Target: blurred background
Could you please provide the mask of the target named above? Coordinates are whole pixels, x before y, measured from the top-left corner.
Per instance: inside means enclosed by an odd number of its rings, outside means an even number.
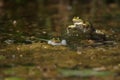
[[[120,27],[120,0],[0,0],[0,41],[2,41],[6,39],[15,38],[19,38],[23,36],[33,36],[38,37],[42,35],[43,31],[45,31],[51,33],[51,35],[57,36],[61,36],[62,33],[69,24],[72,24],[72,19],[74,16],[78,16],[83,19],[86,20],[88,20],[93,23],[94,27],[101,28],[103,28],[107,30],[113,29],[117,32],[119,32],[120,28],[119,25]]]
[[[0,0],[0,80],[120,80],[120,0]],[[64,36],[66,29],[69,25],[73,24],[72,19],[75,16],[77,16],[84,20],[91,22],[94,28],[100,30],[105,30],[107,37],[109,34],[112,39],[108,40],[108,44],[103,41],[103,42],[98,43],[91,40],[85,39],[79,39],[72,36],[72,38],[61,38],[61,36],[65,37]],[[69,40],[70,44],[69,46],[67,40],[67,46],[54,46],[46,44],[41,40],[48,41],[53,39],[57,37],[57,38],[60,43],[59,36],[61,39]],[[55,44],[57,41],[54,40]],[[84,37],[84,35],[81,36]]]

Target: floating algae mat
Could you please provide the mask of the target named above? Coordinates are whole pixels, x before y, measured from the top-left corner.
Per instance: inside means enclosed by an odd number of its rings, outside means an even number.
[[[99,77],[106,76],[113,74],[112,72],[106,71],[97,71],[90,69],[78,70],[64,69],[59,69],[58,71],[60,72],[62,76],[67,77],[84,77],[97,76]]]
[[[16,77],[9,77],[5,78],[5,80],[26,80],[24,78]]]

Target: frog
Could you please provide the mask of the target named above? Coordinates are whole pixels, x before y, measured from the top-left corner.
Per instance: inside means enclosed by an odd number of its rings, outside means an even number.
[[[84,20],[79,18],[80,17],[75,17],[72,19],[73,23],[73,24],[68,26],[67,28],[67,32],[68,36],[72,36],[70,35],[75,36],[71,34],[76,34],[76,36],[81,35],[85,35],[83,34],[91,36],[93,32],[94,34],[95,30],[91,24],[90,22]]]
[[[106,41],[107,40],[106,36],[108,35],[105,34],[105,30],[96,29],[92,24],[90,21],[82,19],[78,17],[73,17],[72,22],[74,23],[72,25],[68,25],[66,29],[67,33],[67,36],[69,40],[67,41],[73,44],[73,43],[77,43],[75,44],[78,45],[82,43],[83,42],[85,42],[82,40],[89,40],[87,41],[91,43],[92,41],[92,43],[95,42],[99,42]]]

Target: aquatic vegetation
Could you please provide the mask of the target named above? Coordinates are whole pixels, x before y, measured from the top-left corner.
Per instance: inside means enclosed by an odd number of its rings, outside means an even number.
[[[1,55],[0,56],[0,60],[5,60],[7,58],[5,56]]]
[[[77,77],[81,77],[83,79],[86,77],[91,80],[93,80],[88,77],[96,77],[97,79],[105,77],[110,80],[114,80],[117,78],[119,78],[119,76],[115,76],[115,75],[119,75],[120,67],[120,63],[119,59],[120,57],[120,53],[119,55],[120,49],[119,51],[120,45],[118,44],[117,44],[113,46],[106,46],[88,47],[82,47],[77,49],[83,53],[79,54],[78,55],[77,51],[74,51],[69,48],[70,47],[64,46],[55,46],[49,45],[46,43],[32,43],[34,44],[24,45],[26,44],[16,45],[9,45],[5,47],[6,48],[0,50],[1,55],[3,55],[6,57],[3,61],[1,58],[0,63],[1,61],[0,67],[3,69],[0,69],[1,70],[1,74],[3,77],[3,78],[8,79],[8,80],[12,78],[7,77],[8,75],[11,76],[15,77],[18,76],[17,80],[20,77],[24,77],[23,80],[25,79],[29,79],[30,77],[33,79],[43,79],[52,78],[56,79],[59,77],[61,77],[61,79],[68,78],[72,76],[75,79],[77,79]],[[12,56],[13,54],[14,56],[14,57]]]

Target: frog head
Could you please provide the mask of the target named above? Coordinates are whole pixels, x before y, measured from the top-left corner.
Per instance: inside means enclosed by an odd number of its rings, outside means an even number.
[[[80,23],[78,24],[83,23],[83,20],[78,17],[73,17],[72,21],[74,22],[72,23]]]

